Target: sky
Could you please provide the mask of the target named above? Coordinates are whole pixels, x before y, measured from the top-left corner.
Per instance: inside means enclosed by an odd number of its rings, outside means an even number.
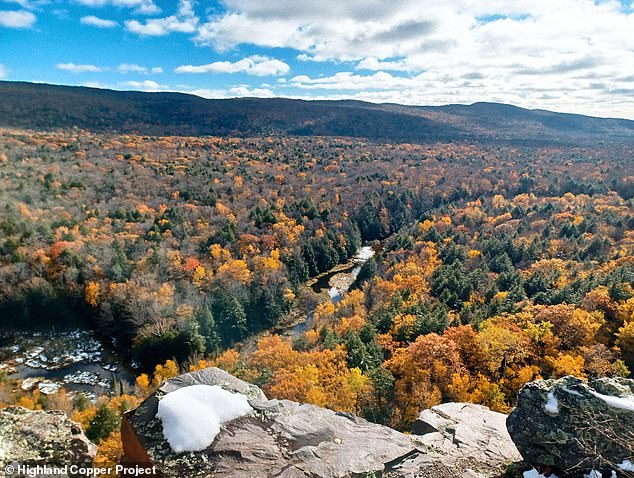
[[[523,107],[634,119],[634,0],[262,0],[0,0],[0,79],[142,91],[180,91],[210,98],[249,96],[318,99],[351,99],[416,105],[469,104],[481,100],[508,103]]]

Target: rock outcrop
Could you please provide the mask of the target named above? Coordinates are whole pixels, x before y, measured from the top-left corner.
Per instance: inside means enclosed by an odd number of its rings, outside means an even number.
[[[485,406],[467,403],[445,403],[423,411],[412,427],[412,434],[423,435],[412,439],[420,445],[420,449],[428,450],[427,454],[421,454],[403,468],[411,472],[413,476],[468,476],[469,470],[475,476],[498,476],[504,472],[505,465],[522,459],[506,429],[506,415],[492,411]],[[444,467],[441,473],[431,473],[439,471],[440,466]],[[425,473],[425,467],[429,467],[429,473]],[[456,471],[462,471],[462,475]]]
[[[582,477],[593,469],[603,471],[606,477],[613,477],[612,470],[619,476],[634,477],[634,471],[628,471],[628,463],[634,463],[634,380],[615,378],[590,379],[589,383],[570,376],[555,380],[542,380],[529,383],[520,391],[517,404],[507,419],[509,433],[526,462],[536,467],[543,466],[561,476],[565,474]]]
[[[231,477],[278,477],[282,478],[319,477],[358,477],[362,476],[471,478],[499,476],[504,464],[519,457],[503,425],[503,418],[486,408],[465,404],[447,404],[436,407],[422,418],[431,432],[421,436],[409,436],[384,426],[374,424],[348,413],[339,413],[311,405],[284,400],[267,400],[261,390],[218,369],[212,368],[184,375],[167,381],[137,409],[124,416],[122,431],[124,453],[123,464],[155,465],[163,477],[200,476]],[[207,449],[197,452],[174,453],[164,438],[160,419],[156,417],[159,399],[166,394],[193,384],[215,385],[246,395],[254,411],[223,426],[220,433]],[[471,434],[467,429],[471,426],[475,427]]]
[[[34,411],[19,407],[10,407],[0,410],[0,469],[4,470],[8,466],[27,465],[33,467],[38,465],[52,467],[61,467],[73,465],[80,467],[91,466],[98,448],[86,438],[79,424],[69,419],[63,411]]]

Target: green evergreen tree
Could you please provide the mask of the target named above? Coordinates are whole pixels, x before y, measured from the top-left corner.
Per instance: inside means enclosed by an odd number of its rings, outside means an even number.
[[[120,426],[120,418],[118,414],[103,403],[98,409],[86,430],[86,436],[92,441],[97,443],[101,440],[106,438]]]
[[[204,339],[205,349],[207,353],[216,353],[220,347],[220,336],[219,338],[217,327],[211,311],[206,305],[201,308],[196,316],[196,318],[199,328],[200,333]]]

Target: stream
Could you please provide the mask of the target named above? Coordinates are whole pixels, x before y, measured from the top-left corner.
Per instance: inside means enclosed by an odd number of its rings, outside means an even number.
[[[125,362],[115,352],[117,343],[109,344],[83,324],[67,324],[48,328],[14,330],[0,327],[0,374],[5,374],[18,381],[18,386],[25,391],[39,390],[43,394],[53,394],[63,387],[72,395],[81,392],[93,400],[100,395],[113,391],[114,382],[134,383],[134,376]],[[363,265],[380,250],[382,244],[378,242],[373,246],[367,245],[359,249],[358,253],[347,263],[341,264],[309,281],[307,285],[317,294],[327,294],[334,304],[338,303],[354,285]],[[314,312],[310,312],[304,320],[286,329],[287,334],[296,338],[311,329],[314,323]]]
[[[337,266],[313,279],[309,285],[314,292],[319,294],[327,292],[333,304],[337,304],[354,285],[363,265],[380,249],[381,245],[380,243],[374,246],[368,245],[361,247],[357,253],[348,263]],[[297,338],[312,328],[314,323],[314,311],[307,315],[305,320],[294,325],[289,330],[293,339]]]

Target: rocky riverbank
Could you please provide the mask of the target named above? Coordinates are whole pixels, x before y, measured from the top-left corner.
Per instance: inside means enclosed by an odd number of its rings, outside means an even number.
[[[44,394],[51,394],[63,387],[71,393],[81,392],[91,398],[103,393],[110,391],[115,381],[126,381],[131,382],[133,378],[121,361],[91,330],[76,328],[39,331],[0,331],[0,372],[4,372],[12,379],[17,380],[21,390],[38,390]]]

